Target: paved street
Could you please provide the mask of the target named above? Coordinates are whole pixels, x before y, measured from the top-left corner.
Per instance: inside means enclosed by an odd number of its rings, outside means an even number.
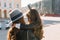
[[[7,30],[0,30],[0,40],[7,40]]]
[[[41,40],[60,40],[60,17],[42,17],[43,22],[44,26],[43,31],[44,29],[44,35],[46,37]]]
[[[46,36],[41,40],[60,40],[60,17],[41,17],[42,19],[43,24],[44,28],[43,27],[44,32],[44,36]],[[7,33],[7,31],[9,30],[0,30],[0,40],[8,40],[6,39]]]
[[[55,24],[57,25],[52,25],[48,27],[45,27],[44,30],[44,34],[45,38],[42,40],[60,40],[60,24]]]

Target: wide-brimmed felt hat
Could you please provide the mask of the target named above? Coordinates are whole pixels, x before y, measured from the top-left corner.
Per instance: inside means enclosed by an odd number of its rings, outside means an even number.
[[[21,12],[19,11],[21,10],[16,9],[10,12],[10,18],[12,22],[14,22],[23,17],[23,13]]]
[[[15,9],[13,10],[9,13],[11,21],[10,20],[9,25],[13,23],[11,22],[14,22],[18,20],[28,13],[28,10],[26,13],[22,13],[19,9]]]

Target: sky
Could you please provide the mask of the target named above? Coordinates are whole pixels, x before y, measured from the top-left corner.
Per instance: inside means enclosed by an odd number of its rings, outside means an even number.
[[[39,1],[43,1],[41,0],[21,0],[21,7],[24,7],[31,3],[32,4]]]

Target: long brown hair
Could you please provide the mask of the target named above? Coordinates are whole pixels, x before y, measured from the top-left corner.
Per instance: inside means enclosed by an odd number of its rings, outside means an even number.
[[[35,9],[30,9],[30,10],[27,15],[28,19],[28,20],[31,24],[32,22],[37,20],[41,23],[39,24],[42,24],[42,22],[39,14],[37,10]]]
[[[39,14],[36,9],[30,9],[30,10],[27,15],[29,22],[32,23],[38,21],[38,24],[40,25],[36,25],[40,27],[35,29],[34,30],[34,34],[41,39],[43,38],[43,27],[41,19],[39,15]]]

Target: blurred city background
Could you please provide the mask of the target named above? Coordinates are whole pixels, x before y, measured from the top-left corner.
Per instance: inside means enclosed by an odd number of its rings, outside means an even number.
[[[9,12],[10,12],[14,9],[16,9],[16,8],[21,10],[23,13],[27,12],[27,10],[29,10],[27,6],[28,4],[33,8],[34,8],[38,11],[43,23],[43,28],[44,26],[43,31],[44,29],[44,36],[46,37],[41,40],[60,40],[60,3],[59,5],[60,1],[60,0],[0,0],[0,40],[8,40],[6,39],[7,33],[8,30],[4,30],[9,28],[8,25],[11,20],[10,21]]]

